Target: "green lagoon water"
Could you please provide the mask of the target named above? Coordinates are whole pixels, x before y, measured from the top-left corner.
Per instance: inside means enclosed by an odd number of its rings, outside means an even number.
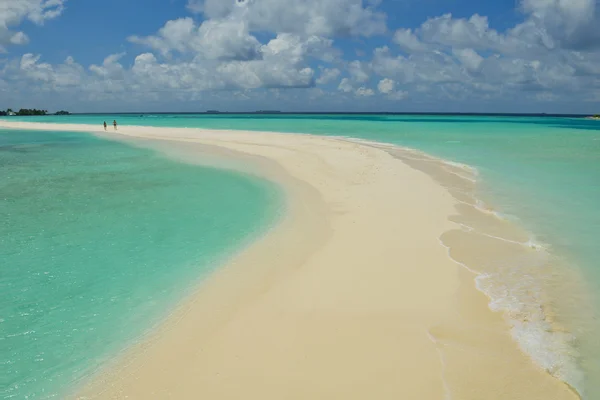
[[[32,399],[61,398],[80,381],[167,315],[171,307],[194,288],[196,283],[221,261],[231,250],[243,245],[256,233],[264,230],[277,216],[282,200],[279,190],[271,184],[232,172],[174,162],[150,151],[80,133],[17,131],[0,131],[0,399]]]
[[[581,370],[564,373],[573,385],[589,399],[600,399],[600,332],[589,331],[600,322],[600,250],[597,246],[600,230],[600,121],[570,118],[454,116],[382,115],[238,115],[148,114],[144,115],[78,115],[63,117],[26,118],[22,120],[64,123],[100,124],[115,119],[122,125],[256,130],[338,136],[395,144],[418,149],[442,158],[474,167],[479,173],[480,197],[486,204],[490,204],[502,214],[515,219],[532,233],[532,240],[543,245],[568,262],[570,267],[582,275],[592,295],[585,304],[587,321],[578,320],[566,328],[571,336],[566,344],[543,323],[532,323],[520,331],[516,338],[542,366],[552,372],[565,367]],[[510,288],[504,288],[504,298],[491,300],[505,304],[519,302],[511,294]],[[518,275],[518,265],[506,267]],[[574,358],[577,366],[571,365]]]

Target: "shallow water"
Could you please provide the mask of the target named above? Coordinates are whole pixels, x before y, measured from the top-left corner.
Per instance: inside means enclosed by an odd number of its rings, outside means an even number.
[[[166,316],[172,306],[195,287],[195,283],[221,262],[228,252],[239,247],[274,221],[281,203],[280,191],[270,183],[232,172],[174,162],[152,151],[79,133],[12,131],[0,131],[0,348],[0,398],[31,399],[60,398],[82,379]]]
[[[123,125],[136,125],[178,127],[197,127],[223,129],[263,130],[345,136],[406,146],[422,150],[434,155],[473,166],[481,173],[480,195],[504,213],[516,216],[536,234],[538,240],[546,242],[579,261],[597,284],[596,288],[600,294],[600,269],[595,261],[597,253],[595,244],[600,233],[600,214],[597,210],[597,204],[600,200],[600,121],[570,118],[542,117],[417,116],[405,115],[246,115],[149,114],[144,116],[136,115],[80,115],[19,118],[24,121],[97,124],[116,119]]]
[[[570,118],[544,117],[513,117],[381,115],[220,115],[80,115],[64,117],[27,118],[22,120],[48,122],[98,124],[115,119],[122,125],[135,125],[279,131],[342,136],[411,147],[445,159],[475,167],[476,174],[465,173],[479,183],[473,188],[473,196],[480,201],[476,205],[479,210],[494,206],[488,213],[514,221],[523,228],[518,240],[538,248],[537,253],[501,260],[487,270],[473,261],[472,269],[488,271],[478,281],[478,287],[492,297],[491,307],[495,309],[528,311],[533,315],[540,308],[544,315],[534,331],[525,326],[515,327],[513,334],[536,361],[556,375],[565,376],[591,399],[600,398],[600,345],[598,327],[600,304],[600,266],[598,260],[597,239],[600,235],[600,147],[600,121]],[[557,337],[549,326],[545,325],[549,313],[554,324],[558,323],[563,338],[555,343]],[[569,370],[574,359],[577,371]],[[459,164],[455,173],[462,174]],[[521,281],[530,282],[524,287]]]

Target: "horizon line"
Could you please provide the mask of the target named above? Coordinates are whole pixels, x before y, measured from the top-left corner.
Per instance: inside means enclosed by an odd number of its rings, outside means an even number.
[[[483,112],[374,112],[370,111],[356,112],[332,111],[328,112],[318,111],[313,112],[305,111],[279,111],[275,110],[255,111],[227,111],[209,110],[211,111],[187,112],[163,112],[141,111],[115,112],[69,112],[70,115],[152,115],[158,114],[163,115],[181,114],[188,115],[216,115],[220,114],[231,115],[305,115],[442,115],[489,116],[536,116],[559,117],[587,117],[594,114],[572,114],[550,113],[505,113]],[[54,115],[52,112],[44,116],[50,116]]]

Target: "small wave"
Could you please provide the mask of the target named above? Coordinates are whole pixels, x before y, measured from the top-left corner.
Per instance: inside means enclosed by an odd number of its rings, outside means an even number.
[[[356,138],[352,137],[342,136],[340,138],[345,140],[345,141],[358,143],[361,144],[374,146],[386,148],[396,148],[405,150],[409,150],[407,148],[389,143],[373,141],[365,139]]]
[[[547,244],[543,244],[538,242],[533,238],[530,239],[530,240],[523,244],[526,245],[526,246],[539,251],[543,250],[547,250],[549,249],[549,245]]]
[[[441,378],[444,390],[444,400],[452,400],[450,388],[446,379],[447,364],[442,350],[440,348],[438,341],[432,334],[430,331],[425,331],[429,339],[433,344],[436,348],[437,353],[440,360],[441,368]]]
[[[466,176],[453,171],[446,167],[444,167],[444,171],[446,171],[446,172],[454,175],[459,177],[460,178],[468,181],[472,183],[476,183],[477,182],[476,175],[473,177]]]
[[[473,274],[478,276],[482,273],[471,268],[465,264],[453,258],[450,253],[450,247],[445,244],[442,240],[441,238],[438,238],[440,244],[445,248],[446,248],[448,256],[451,260],[457,264]]]
[[[503,214],[495,210],[480,199],[475,199],[475,203],[474,206],[477,210],[487,214],[492,215],[501,220],[509,220],[509,218]]]
[[[553,276],[546,276],[547,272],[545,268],[552,256],[547,250],[548,246],[540,243],[532,236],[526,243],[500,237],[482,232],[471,226],[458,222],[458,226],[464,231],[473,234],[485,236],[536,250],[536,253],[527,253],[526,259],[521,260],[523,266],[517,265],[521,262],[514,261],[515,265],[496,266],[493,272],[477,271],[470,266],[452,257],[451,247],[445,244],[440,236],[439,242],[447,249],[449,257],[457,264],[475,275],[475,287],[489,298],[489,309],[495,312],[502,312],[510,326],[511,335],[522,351],[530,357],[532,361],[547,371],[551,375],[564,382],[584,399],[584,374],[577,362],[579,355],[576,349],[576,339],[574,335],[557,325],[545,304],[549,304],[545,295],[544,287],[552,284]]]
[[[463,223],[456,222],[464,231],[469,232],[473,232],[477,234],[510,243],[519,245],[539,251],[544,251],[548,250],[549,246],[547,244],[543,244],[536,241],[534,237],[532,237],[526,242],[522,242],[501,237],[478,231],[474,228],[470,226]]]
[[[474,175],[478,177],[479,173],[478,169],[470,165],[465,164],[447,160],[437,158],[437,160],[442,162],[453,167],[465,170]]]
[[[518,271],[513,269],[513,274],[508,273],[481,274],[475,279],[477,289],[484,293],[490,300],[489,306],[491,310],[504,313],[511,327],[511,335],[524,353],[528,354],[535,363],[543,368],[549,373],[567,384],[577,391],[580,396],[584,397],[583,385],[584,375],[577,363],[578,353],[575,346],[575,336],[568,332],[557,330],[550,322],[544,310],[539,287],[532,277],[522,276]]]

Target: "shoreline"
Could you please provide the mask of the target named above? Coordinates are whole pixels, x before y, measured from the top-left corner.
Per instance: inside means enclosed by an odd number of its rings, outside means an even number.
[[[193,359],[186,367],[171,352],[180,346],[179,355],[187,355],[185,349],[201,346],[198,337],[190,338],[185,346],[178,345],[185,334],[175,326],[139,356],[132,379],[98,385],[86,394],[103,393],[100,399],[126,393],[135,398],[157,393],[159,379],[165,382],[164,388],[190,379],[188,392],[178,392],[176,398],[188,398],[191,393],[210,393],[214,399],[233,395],[228,390],[259,393],[267,398],[279,398],[284,394],[297,393],[299,397],[343,394],[349,398],[404,396],[408,398],[508,398],[546,399],[578,398],[561,382],[553,378],[518,349],[501,314],[490,312],[487,298],[475,288],[474,276],[459,266],[460,260],[447,253],[457,246],[447,234],[457,229],[459,222],[451,220],[462,195],[440,183],[439,170],[430,170],[405,156],[341,139],[289,134],[173,128],[121,127],[121,133],[155,139],[216,146],[246,165],[260,162],[247,158],[249,153],[282,167],[279,176],[258,165],[255,170],[285,187],[291,200],[289,219],[246,251],[270,263],[273,273],[277,262],[266,248],[272,240],[294,234],[311,238],[321,235],[314,243],[321,250],[297,249],[297,240],[290,245],[290,252],[308,258],[287,275],[277,272],[271,281],[256,283],[266,291],[259,296],[250,296],[252,306],[238,308],[233,319],[216,334],[206,336],[207,342],[217,343],[221,353],[205,348],[202,359]],[[231,281],[242,273],[241,263],[251,269],[253,274],[266,271],[256,268],[256,262],[236,261],[215,273],[195,296],[189,310],[231,295]],[[19,129],[48,129],[105,133],[93,126],[19,123]],[[171,359],[170,367],[176,369],[170,385],[157,361]],[[230,323],[251,330],[255,341],[231,332]],[[316,191],[325,201],[305,195],[292,177]],[[189,369],[211,378],[195,389]],[[269,376],[275,387],[262,387],[248,377]],[[226,389],[227,378],[245,388]],[[261,371],[252,370],[250,361],[262,363]],[[315,209],[328,218],[310,219]],[[189,326],[192,331],[207,321],[199,320]],[[331,229],[331,236],[323,235],[327,223]],[[220,366],[224,353],[231,361]],[[274,342],[270,343],[260,341],[264,334]],[[276,344],[284,354],[272,354]],[[211,317],[211,310],[205,308],[203,316]],[[346,340],[340,330],[353,336]],[[409,268],[412,263],[425,270]],[[471,255],[474,249],[464,250],[464,254]],[[214,295],[210,302],[200,300]],[[186,149],[192,159],[194,151]],[[272,331],[282,334],[273,338]],[[377,234],[378,244],[371,239]],[[358,360],[360,365],[347,365]],[[298,338],[298,331],[307,335]]]

